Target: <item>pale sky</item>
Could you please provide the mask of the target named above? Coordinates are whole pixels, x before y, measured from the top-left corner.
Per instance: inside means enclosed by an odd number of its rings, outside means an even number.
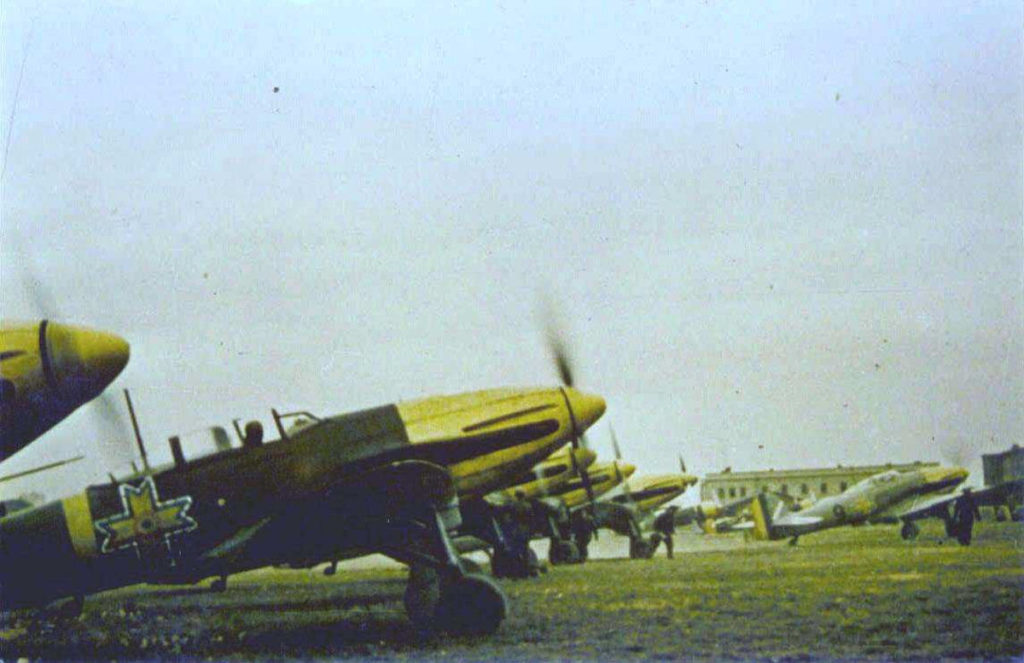
[[[58,320],[115,331],[132,343],[132,359],[113,389],[130,388],[152,456],[166,455],[166,437],[239,418],[269,418],[269,407],[335,414],[408,398],[498,386],[556,384],[538,313],[545,297],[557,303],[575,355],[578,387],[604,395],[609,410],[590,438],[599,454],[609,456],[608,421],[640,473],[671,470],[682,452],[692,472],[924,460],[968,463],[980,484],[980,455],[1024,441],[1024,59],[1021,2],[749,3],[702,2],[464,5],[295,2],[270,3],[34,3],[1,1],[3,164],[0,229],[0,315],[6,319],[39,319],[24,277],[34,273],[55,297]],[[82,452],[89,458],[69,469],[7,485],[5,491],[68,494],[129,465],[130,442],[112,440],[90,405],[3,466],[2,474]]]

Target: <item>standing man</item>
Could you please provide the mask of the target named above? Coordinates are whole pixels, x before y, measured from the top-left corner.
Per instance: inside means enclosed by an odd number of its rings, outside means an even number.
[[[675,514],[679,507],[674,505],[666,509],[656,517],[653,523],[653,527],[665,542],[667,553],[667,558],[672,559],[674,547],[673,535],[675,530],[674,523]]]
[[[975,519],[980,520],[980,512],[977,505],[974,500],[973,494],[970,488],[965,488],[962,495],[955,501],[953,515],[954,532],[958,541],[962,545],[971,545],[973,527]]]

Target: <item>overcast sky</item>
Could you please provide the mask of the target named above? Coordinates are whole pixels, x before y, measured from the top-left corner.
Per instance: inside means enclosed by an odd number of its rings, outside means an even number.
[[[508,385],[549,385],[557,381],[541,332],[541,300],[555,301],[575,356],[578,385],[608,399],[607,416],[639,473],[671,469],[682,452],[692,472],[924,460],[964,462],[980,473],[979,455],[1024,441],[1024,79],[1021,2],[749,3],[715,2],[430,6],[322,3],[42,3],[3,0],[0,6],[4,158],[0,231],[0,314],[6,319],[55,318],[121,333],[132,345],[132,359],[114,388],[130,387],[152,455],[166,454],[166,437],[240,417],[269,419],[270,406],[334,414],[406,398]],[[77,453],[89,456],[75,467],[6,486],[7,493],[36,489],[57,497],[128,465],[130,446],[103,428],[89,406],[3,466],[4,473]],[[40,312],[24,283],[34,273],[54,296],[57,312]],[[610,455],[606,422],[590,438],[600,455]]]

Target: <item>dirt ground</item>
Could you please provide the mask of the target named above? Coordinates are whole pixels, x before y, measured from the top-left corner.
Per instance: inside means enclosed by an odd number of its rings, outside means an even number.
[[[263,571],[231,578],[227,592],[216,594],[203,587],[175,588],[134,587],[89,598],[84,614],[78,620],[38,614],[10,619],[0,631],[0,660],[44,660],[478,660],[482,661],[615,660],[775,660],[1024,659],[1024,524],[982,522],[976,530],[975,544],[966,548],[941,539],[939,526],[927,526],[917,541],[903,542],[893,527],[844,528],[805,537],[799,544],[746,542],[739,536],[680,535],[677,558],[639,561],[600,559],[582,566],[558,567],[535,580],[500,582],[509,599],[511,614],[496,634],[483,639],[420,638],[408,624],[400,602],[406,573],[398,567],[340,569],[332,579],[316,571]],[[598,551],[611,556],[625,552],[625,541],[603,536]]]

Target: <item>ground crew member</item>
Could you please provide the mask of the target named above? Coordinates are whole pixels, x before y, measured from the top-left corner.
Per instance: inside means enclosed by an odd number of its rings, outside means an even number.
[[[668,558],[672,560],[674,546],[673,535],[675,531],[675,514],[679,507],[673,505],[669,507],[656,517],[652,526],[664,541]]]
[[[953,514],[954,532],[958,541],[962,545],[970,545],[972,538],[973,524],[975,519],[980,520],[980,512],[977,505],[974,500],[973,494],[970,488],[965,488],[962,495],[955,501]]]

